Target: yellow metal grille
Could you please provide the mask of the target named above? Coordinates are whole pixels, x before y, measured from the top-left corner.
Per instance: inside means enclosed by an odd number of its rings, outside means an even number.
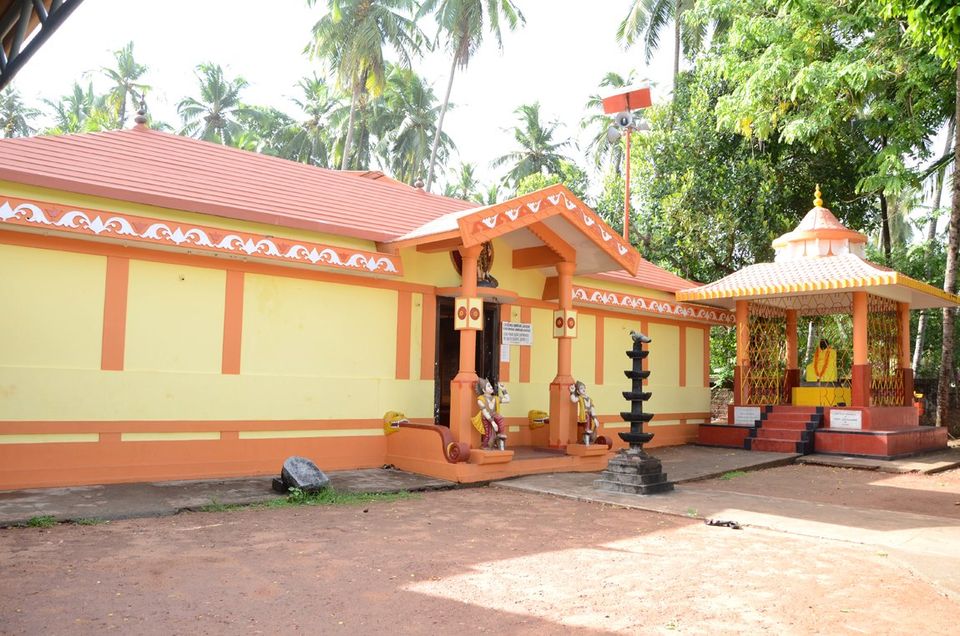
[[[749,307],[749,366],[745,369],[742,387],[744,404],[755,405],[775,405],[784,403],[785,336],[786,332],[785,314],[782,309],[758,303],[751,303]]]
[[[900,355],[900,324],[895,301],[870,294],[868,298],[868,321],[867,328],[868,350],[868,360],[871,370],[871,385],[870,389],[871,405],[878,406],[895,406],[903,404],[903,380],[899,369]]]

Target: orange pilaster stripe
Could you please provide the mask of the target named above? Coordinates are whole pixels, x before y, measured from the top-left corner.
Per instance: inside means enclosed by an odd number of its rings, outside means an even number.
[[[421,346],[421,357],[420,380],[434,380],[435,376],[436,340],[437,336],[436,317],[436,295],[424,293],[422,301]]]
[[[686,387],[686,352],[687,348],[686,343],[686,327],[681,325],[679,328],[679,387]]]
[[[710,363],[711,358],[710,349],[710,327],[703,329],[703,387],[710,387],[710,372],[711,368]]]
[[[408,291],[398,291],[397,320],[396,347],[396,368],[395,375],[396,379],[410,379],[410,363],[411,345],[410,338],[412,314],[412,294]]]
[[[519,382],[524,383],[530,383],[531,353],[531,346],[520,346],[520,361]],[[521,309],[521,322],[526,323],[531,323],[531,308],[524,305]]]
[[[241,352],[244,284],[244,273],[240,271],[228,270],[226,274],[222,358],[222,374],[239,374],[241,366]]]
[[[605,328],[603,316],[596,316],[596,326],[595,331],[596,335],[595,346],[595,376],[594,383],[601,386],[604,382],[604,330]]]
[[[499,380],[502,382],[510,382],[510,362],[505,362],[501,361],[499,364]],[[506,304],[501,306],[500,312],[501,322],[508,322],[512,321],[512,306]],[[498,358],[499,360],[499,352],[497,352]]]
[[[101,360],[101,370],[123,370],[124,366],[125,336],[129,270],[129,259],[108,255],[106,268]]]

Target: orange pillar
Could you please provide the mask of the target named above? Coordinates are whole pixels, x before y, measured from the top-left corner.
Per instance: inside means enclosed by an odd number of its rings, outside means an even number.
[[[458,373],[451,382],[450,430],[456,441],[470,444],[474,448],[479,446],[479,434],[474,430],[470,420],[477,409],[475,387],[478,377],[475,370],[476,356],[476,330],[464,329],[460,331],[460,344]],[[461,296],[468,298],[475,297],[477,293],[477,262],[482,246],[476,245],[459,249],[462,257],[462,279]]]
[[[785,366],[786,370],[785,375],[785,403],[792,403],[792,389],[796,387],[800,386],[800,373],[798,365],[798,312],[795,310],[786,310],[786,347]]]
[[[914,380],[914,372],[910,356],[910,303],[898,303],[899,333],[899,365],[903,386],[903,395],[902,406],[913,406]]]
[[[550,412],[549,445],[555,447],[565,447],[576,434],[576,409],[570,399],[569,387],[573,384],[572,369],[572,339],[568,337],[558,337],[558,351],[557,374],[549,388],[549,404]],[[558,302],[559,310],[572,309],[572,279],[576,263],[562,262],[557,264],[559,297]]]
[[[745,401],[743,381],[746,369],[749,365],[749,333],[748,310],[748,301],[738,300],[736,304],[736,362],[734,372],[734,405],[743,405]]]
[[[853,357],[851,385],[852,400],[852,406],[858,406],[865,407],[870,405],[870,391],[871,377],[868,356],[868,301],[866,292],[853,292],[852,296],[853,312]]]

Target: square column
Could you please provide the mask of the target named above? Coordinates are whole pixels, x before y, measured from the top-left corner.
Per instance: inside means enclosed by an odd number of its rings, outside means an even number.
[[[749,365],[749,335],[748,302],[743,300],[736,300],[736,362],[734,370],[734,406],[744,405],[744,382],[746,369]]]
[[[899,365],[903,388],[903,395],[902,406],[913,406],[914,382],[914,371],[911,366],[910,353],[910,303],[898,303],[899,333],[900,344],[899,349]]]
[[[785,316],[786,320],[785,383],[786,399],[786,403],[792,403],[792,389],[800,386],[800,373],[798,359],[798,314],[797,310],[786,310]]]
[[[476,345],[477,329],[467,328],[460,330],[460,344],[458,373],[451,382],[450,431],[455,441],[468,444],[474,448],[479,447],[479,434],[475,430],[470,421],[477,409],[475,386],[478,379],[476,372]],[[474,298],[477,293],[477,260],[482,248],[481,244],[459,249],[462,259],[462,287],[461,298]]]
[[[868,303],[867,292],[852,292],[853,349],[853,361],[851,371],[851,406],[870,407],[871,371],[868,356]]]
[[[558,351],[557,374],[549,387],[549,446],[563,448],[576,436],[576,411],[575,404],[571,402],[569,388],[574,382],[572,375],[572,336],[562,334],[557,336]],[[558,308],[563,311],[572,309],[572,279],[576,264],[572,262],[561,262],[556,265],[558,276]]]

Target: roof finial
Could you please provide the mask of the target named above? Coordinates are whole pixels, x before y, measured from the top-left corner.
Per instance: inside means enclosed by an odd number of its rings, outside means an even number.
[[[814,204],[815,207],[823,207],[823,202],[821,197],[821,193],[819,184],[816,185]]]
[[[139,126],[145,127],[148,121],[146,116],[147,110],[145,99],[145,95],[141,92],[138,108],[137,114],[134,119],[136,125]]]

